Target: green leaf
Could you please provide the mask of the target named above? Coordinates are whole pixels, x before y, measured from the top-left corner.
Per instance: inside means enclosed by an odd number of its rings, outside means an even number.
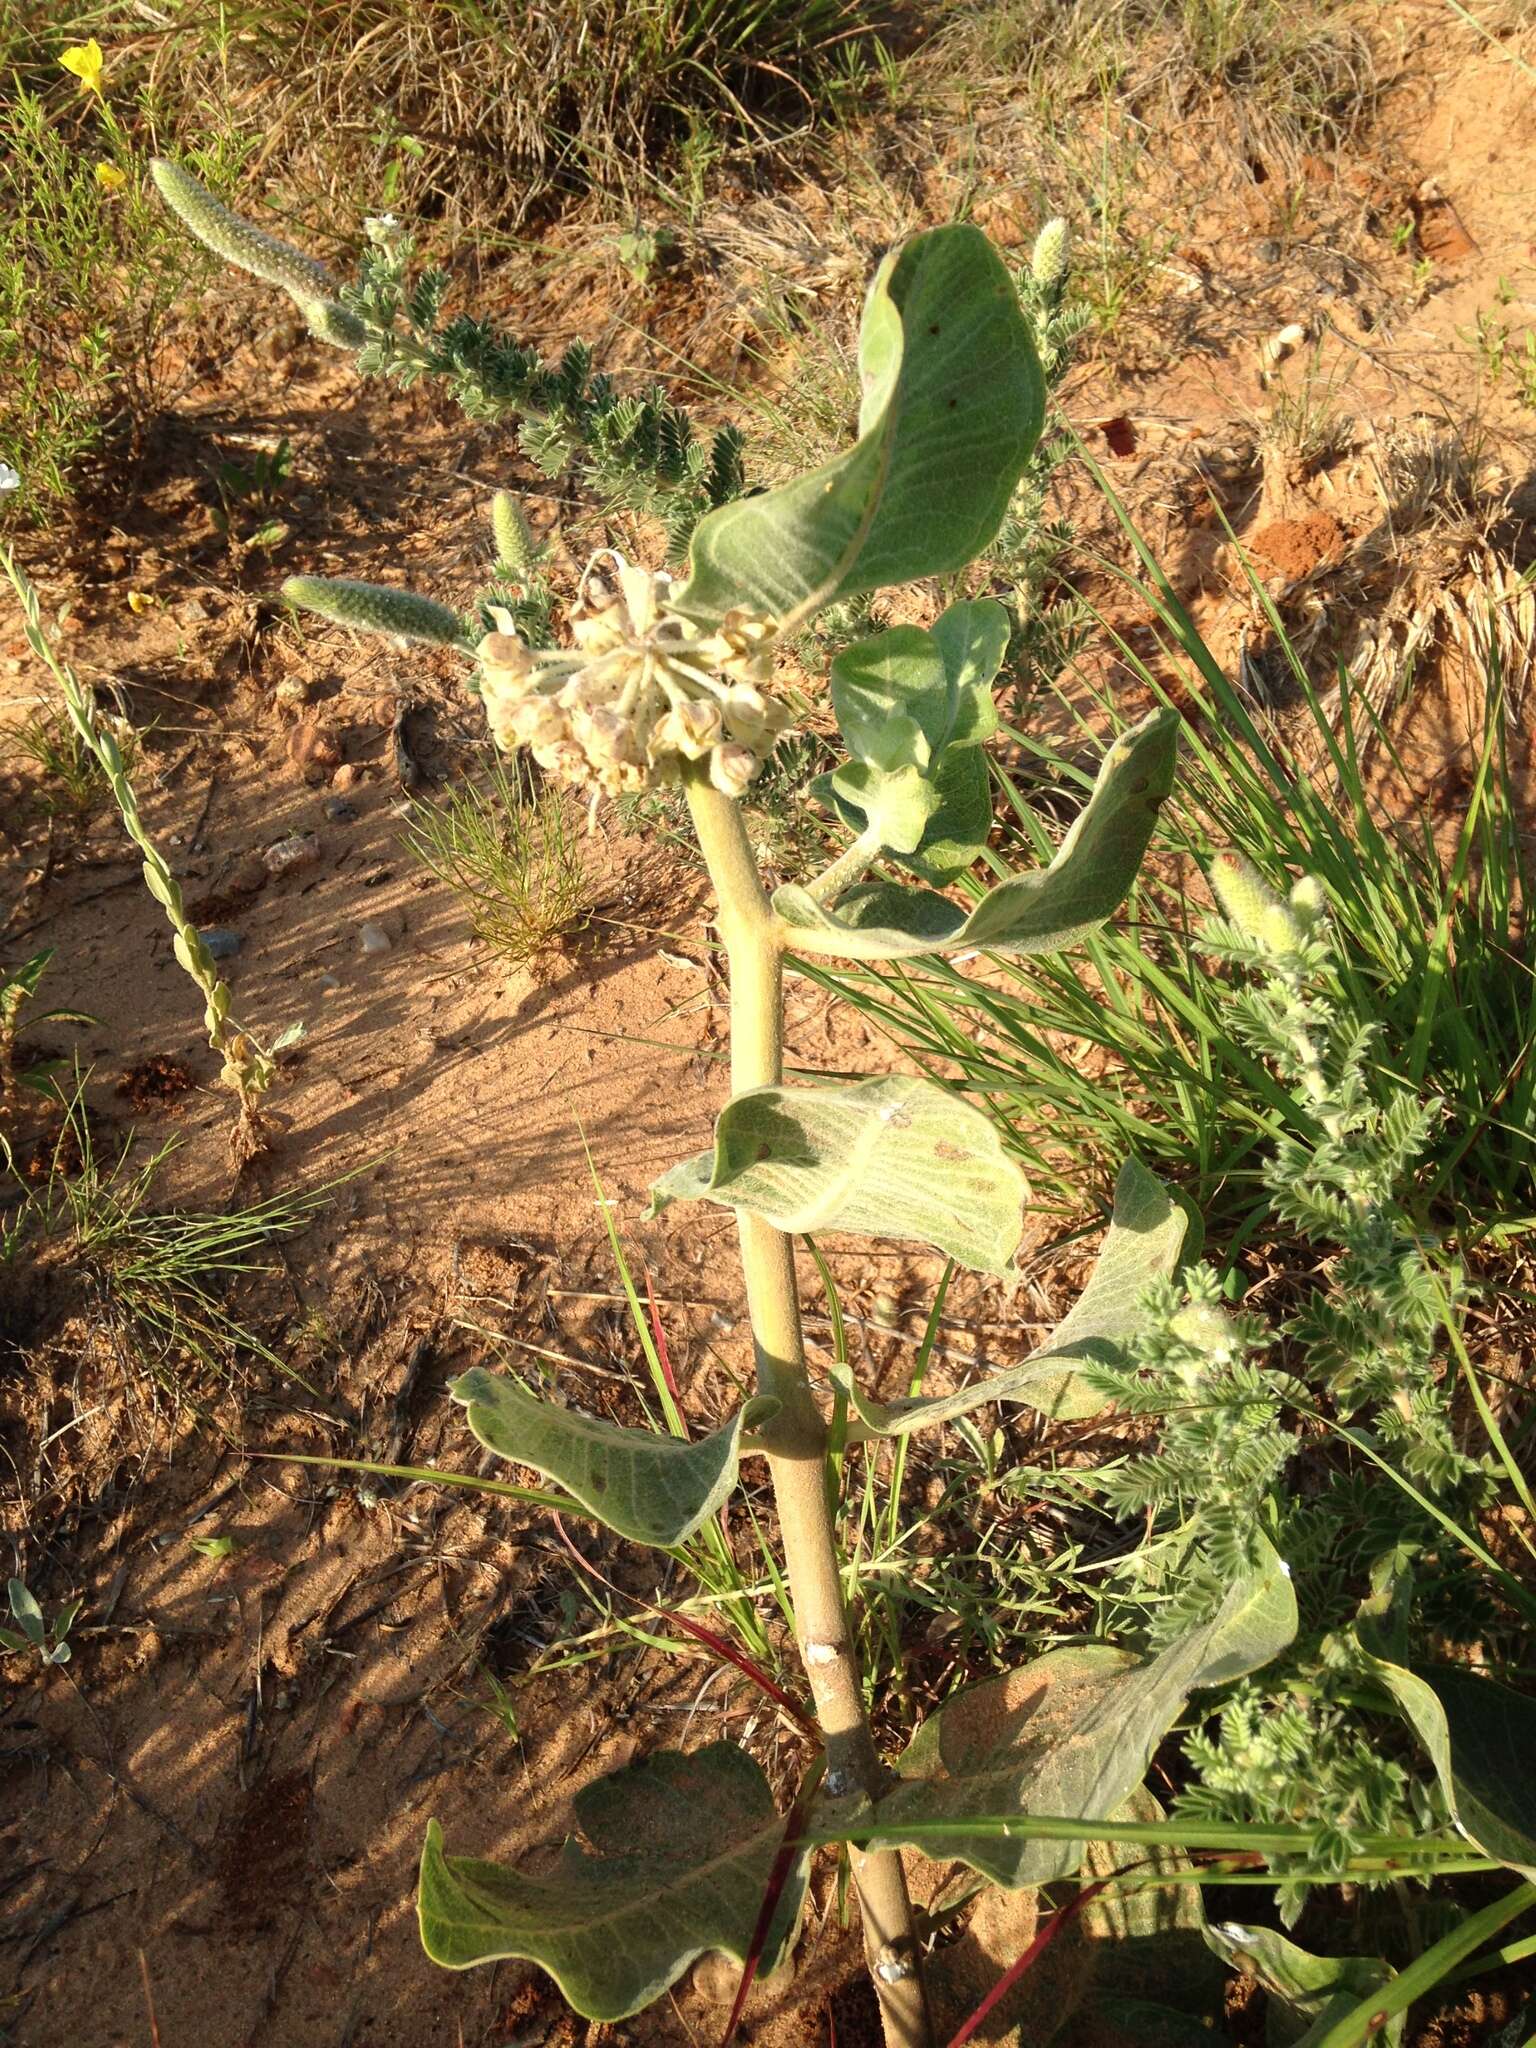
[[[909,1239],[935,1245],[966,1266],[995,1273],[1005,1270],[1020,1240],[1024,1178],[1003,1148],[992,1120],[957,1096],[919,1077],[894,1076],[833,1088],[762,1088],[734,1097],[717,1118],[714,1149],[671,1170],[653,1185],[650,1215],[679,1199],[703,1199],[758,1214],[785,1232],[842,1231]]]
[[[938,802],[927,821],[917,850],[907,855],[893,849],[898,863],[934,886],[945,886],[969,870],[984,851],[993,823],[993,793],[986,758],[981,749],[952,745],[946,750],[932,779]]]
[[[935,622],[930,631],[941,652],[948,677],[956,698],[955,720],[947,741],[948,746],[975,747],[997,731],[998,718],[991,688],[1006,655],[1011,626],[1007,610],[997,599],[983,599],[954,603]]]
[[[1212,1951],[1240,1973],[1256,1980],[1271,2000],[1265,2024],[1268,2048],[1307,2048],[1320,2032],[1388,1982],[1394,1973],[1383,1959],[1360,1957],[1332,1958],[1314,1956],[1273,1929],[1218,1922],[1204,1927],[1205,1938]],[[1378,2036],[1386,2048],[1398,2048],[1404,2029],[1400,2015]]]
[[[830,694],[839,729],[855,760],[891,770],[911,764],[926,768],[945,743],[954,718],[955,701],[938,644],[930,633],[914,626],[900,626],[845,648],[831,663]]]
[[[12,1616],[32,1646],[41,1646],[45,1640],[46,1628],[42,1612],[35,1598],[21,1579],[13,1577],[8,1580],[8,1599]]]
[[[877,831],[882,848],[900,854],[911,854],[917,851],[942,800],[939,792],[921,767],[911,764],[889,769],[861,762],[843,763],[829,778],[836,796],[860,815],[860,830],[866,822]],[[899,726],[911,721],[896,721]]]
[[[785,1827],[757,1763],[732,1744],[720,1741],[688,1756],[662,1751],[587,1786],[575,1799],[575,1817],[594,1854],[568,1840],[553,1871],[540,1875],[444,1854],[438,1824],[429,1824],[421,1865],[418,1907],[423,1945],[432,1960],[455,1970],[510,1957],[533,1961],[554,1977],[568,2003],[586,2018],[616,2021],[654,2001],[698,1956],[716,1949],[745,1960]],[[798,1921],[809,1851],[796,1857],[775,1922],[777,1941],[760,1962],[765,1974],[780,1961]]]
[[[795,951],[864,959],[887,959],[971,950],[1027,955],[1063,948],[1095,928],[1117,908],[1133,883],[1156,824],[1157,812],[1171,790],[1177,749],[1178,714],[1164,708],[1121,736],[1106,755],[1092,795],[1046,869],[1011,878],[990,891],[968,914],[942,896],[880,883],[851,892],[834,910],[817,903],[804,888],[787,884],[774,892],[774,908],[791,930]]]
[[[861,407],[857,445],[825,466],[773,491],[737,500],[705,516],[691,538],[689,577],[676,598],[677,609],[702,620],[714,620],[743,605],[776,620],[803,619],[833,599],[962,568],[994,538],[1044,422],[1044,384],[1035,350],[1007,270],[981,231],[959,223],[915,236],[887,256],[871,285],[860,332]]]
[[[936,1859],[955,1857],[1008,1887],[1050,1882],[1075,1870],[1083,1853],[1079,1842],[1027,1838],[1029,1814],[1102,1822],[1115,1815],[1140,1784],[1154,1751],[1177,1719],[1191,1690],[1227,1682],[1270,1661],[1293,1639],[1297,1624],[1295,1597],[1279,1558],[1270,1551],[1263,1571],[1233,1586],[1217,1615],[1151,1660],[1098,1645],[1068,1646],[963,1692],[922,1725],[897,1766],[901,1781],[878,1804],[882,1838],[908,1840]],[[983,1836],[967,1830],[967,1818],[1016,1814],[1021,1818],[1017,1836]]]
[[[472,1434],[490,1451],[561,1482],[585,1510],[610,1529],[641,1543],[669,1549],[683,1542],[725,1503],[735,1484],[743,1429],[776,1413],[777,1402],[760,1399],[747,1402],[725,1427],[693,1442],[648,1430],[627,1428],[540,1400],[509,1379],[473,1367],[450,1385],[450,1395],[465,1406]]]
[[[816,787],[855,834],[874,826],[885,849],[900,856],[929,880],[944,881],[970,866],[984,846],[992,821],[991,791],[984,761],[975,750],[996,729],[997,717],[990,687],[1007,647],[1008,615],[994,599],[952,605],[929,632],[913,626],[898,626],[846,649],[832,665],[831,694],[840,729],[854,757]]]
[[[1019,1364],[947,1395],[902,1399],[886,1405],[872,1400],[850,1382],[847,1393],[860,1421],[850,1436],[895,1435],[945,1423],[978,1407],[1003,1400],[1024,1403],[1053,1418],[1076,1420],[1098,1412],[1106,1403],[1077,1370],[1085,1362],[1119,1367],[1127,1361],[1129,1343],[1142,1321],[1140,1302],[1150,1283],[1175,1271],[1187,1218],[1159,1181],[1134,1159],[1128,1159],[1117,1177],[1111,1223],[1081,1296],[1048,1340]]]
[[[1358,1630],[1375,1674],[1417,1734],[1432,1763],[1451,1812],[1462,1832],[1485,1854],[1532,1878],[1536,1878],[1536,1720],[1536,1701],[1462,1667],[1406,1666],[1374,1653],[1378,1640],[1367,1619]]]

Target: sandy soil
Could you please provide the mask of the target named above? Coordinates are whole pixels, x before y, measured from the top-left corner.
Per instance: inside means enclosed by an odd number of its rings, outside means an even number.
[[[473,588],[488,493],[509,478],[503,452],[429,395],[361,385],[260,302],[221,286],[131,491],[25,554],[81,672],[147,723],[142,798],[202,923],[237,928],[236,1005],[269,1033],[301,1018],[309,1031],[277,1097],[286,1128],[241,1192],[328,1186],[320,1217],[235,1298],[303,1386],[258,1362],[203,1423],[115,1372],[100,1324],[46,1272],[12,1282],[0,1416],[15,1483],[7,1528],[45,1606],[84,1593],[75,1664],[40,1687],[13,1670],[0,1754],[0,1832],[9,1887],[0,2016],[19,2048],[254,2048],[714,2042],[735,1985],[709,1963],[641,2020],[591,2029],[519,1966],[452,1977],[426,1966],[414,1935],[412,1870],[428,1815],[465,1851],[504,1857],[557,1843],[574,1786],[661,1743],[730,1734],[752,1746],[785,1794],[806,1751],[747,1684],[698,1662],[609,1652],[565,1675],[527,1676],[544,1649],[596,1619],[566,1539],[631,1598],[667,1601],[666,1561],[502,1502],[306,1469],[258,1455],[280,1449],[474,1467],[479,1454],[441,1390],[470,1361],[546,1362],[582,1406],[635,1421],[639,1378],[591,1168],[653,1281],[692,1420],[704,1426],[729,1408],[747,1361],[727,1218],[638,1220],[648,1181],[702,1141],[722,1095],[723,1010],[700,879],[679,853],[605,822],[593,849],[601,916],[588,940],[524,973],[471,938],[462,907],[403,850],[399,731],[427,786],[463,772],[484,742],[451,665],[310,625],[297,637],[264,594],[281,570],[398,575],[448,596]],[[1536,89],[1503,47],[1443,42],[1438,11],[1400,10],[1401,77],[1369,148],[1339,163],[1305,160],[1295,187],[1249,178],[1169,266],[1165,360],[1076,373],[1066,402],[1219,649],[1256,647],[1262,623],[1222,531],[1233,524],[1270,591],[1325,650],[1456,589],[1482,540],[1450,538],[1408,589],[1383,535],[1382,455],[1394,432],[1475,418],[1521,513],[1536,417],[1487,381],[1463,335],[1490,306],[1517,334],[1536,321]],[[231,1197],[226,1107],[167,937],[109,818],[78,834],[44,827],[24,776],[10,778],[3,817],[7,960],[55,945],[48,995],[99,1017],[80,1039],[100,1142],[176,1138],[165,1198],[214,1209]],[[825,236],[834,201],[811,186],[742,209],[723,255],[725,316],[564,263],[530,303],[518,279],[489,280],[547,340],[602,328],[604,360],[644,358],[644,330],[738,375],[754,336],[740,287],[763,248],[851,325],[866,251]],[[828,1872],[820,1874],[800,1973],[753,1994],[746,2039],[773,2046],[876,2038]],[[940,1371],[1026,1350],[1082,1262],[1039,1228],[1037,1281],[1013,1298],[973,1280],[952,1295]],[[285,435],[296,453],[279,561],[232,563],[209,517],[212,463]],[[1474,725],[1448,662],[1429,664],[1402,725],[1409,796],[1453,798]],[[918,1254],[830,1247],[851,1313],[910,1331],[937,1269]],[[1324,465],[1261,449],[1261,420],[1315,352],[1314,375],[1358,425]],[[990,1903],[939,1962],[955,2022],[1030,1936],[1032,1900]],[[789,1041],[799,1064],[862,1071],[892,1059],[805,981],[794,984]],[[1007,99],[977,117],[985,225],[1020,243],[1036,224],[1007,168]],[[25,718],[43,683],[12,622],[0,621],[0,718]],[[1034,1980],[1040,2013],[1076,2007],[1095,1966],[1081,1942]],[[905,207],[943,218],[968,174],[942,151]],[[896,1393],[906,1349],[866,1331],[863,1364],[877,1393]],[[260,856],[290,831],[316,835],[315,859],[274,879]],[[1409,217],[1436,267],[1426,292],[1389,230]],[[536,517],[578,536],[560,495],[531,484]],[[1293,320],[1310,339],[1278,365],[1265,346]],[[511,1692],[515,1731],[489,1710],[491,1672]],[[1041,1449],[1026,1417],[1008,1423],[1021,1456]],[[870,248],[903,221],[870,219]],[[1173,163],[1153,166],[1173,209]],[[365,920],[390,942],[365,953]]]

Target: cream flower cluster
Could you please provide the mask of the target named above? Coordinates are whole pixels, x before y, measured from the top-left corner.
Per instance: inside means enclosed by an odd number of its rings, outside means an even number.
[[[733,798],[742,795],[791,717],[769,694],[774,626],[766,618],[733,611],[708,632],[668,610],[672,580],[614,556],[618,588],[612,592],[588,571],[581,610],[572,618],[573,649],[533,650],[517,636],[507,613],[494,613],[499,628],[480,641],[481,685],[492,735],[503,751],[527,746],[540,766],[570,785],[616,796],[679,780],[685,763],[706,762],[714,786]]]

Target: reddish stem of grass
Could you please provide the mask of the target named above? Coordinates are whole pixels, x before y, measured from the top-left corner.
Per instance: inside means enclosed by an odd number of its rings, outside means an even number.
[[[642,1269],[645,1286],[651,1328],[664,1381],[681,1417],[682,1409],[679,1387],[670,1359],[668,1347],[648,1269]]]
[[[980,2004],[952,2037],[946,2048],[960,2048],[971,2039],[990,2013],[1027,1973],[1044,1951],[1073,1919],[1112,1882],[1143,1865],[1139,1861],[1081,1889],[1073,1898],[1039,1926],[1033,1939],[1021,1956],[1006,1970]]]
[[[558,1512],[550,1515],[561,1541],[579,1568],[617,1599],[633,1602],[709,1649],[715,1655],[738,1670],[795,1720],[802,1730],[820,1742],[820,1731],[811,1713],[744,1652],[716,1632],[695,1621],[637,1596],[625,1593],[604,1576],[574,1545]]]
[[[772,1865],[744,1964],[735,1999],[719,2048],[731,2048],[761,1957],[776,1909],[804,1832],[821,1774],[819,1766],[809,1774],[786,1820],[784,1835]]]

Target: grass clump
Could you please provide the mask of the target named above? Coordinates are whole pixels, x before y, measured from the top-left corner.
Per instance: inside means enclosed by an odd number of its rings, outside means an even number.
[[[49,704],[40,706],[23,724],[0,734],[0,747],[14,758],[28,763],[36,778],[32,800],[44,814],[79,826],[87,823],[111,801],[111,786],[95,755],[65,714]],[[126,719],[114,718],[109,722],[126,772],[131,778],[140,753],[141,735]]]
[[[992,1108],[1023,1153],[1038,1195],[1070,1213],[1083,1168],[1132,1148],[1150,1164],[1181,1179],[1216,1231],[1255,1215],[1265,1149],[1276,1135],[1307,1136],[1307,1119],[1241,1039],[1232,985],[1196,943],[1201,910],[1188,884],[1219,850],[1231,849],[1275,886],[1292,870],[1316,877],[1332,907],[1336,1001],[1359,1030],[1380,1026],[1363,1054],[1374,1086],[1425,1089],[1446,1103],[1427,1144],[1424,1197],[1450,1206],[1468,1237],[1506,1241],[1536,1226],[1536,984],[1524,927],[1536,878],[1522,828],[1498,636],[1477,643],[1484,699],[1465,815],[1448,847],[1425,814],[1386,824],[1370,794],[1369,760],[1395,763],[1385,722],[1342,673],[1334,710],[1314,686],[1277,614],[1270,620],[1297,702],[1286,716],[1263,708],[1227,678],[1166,582],[1155,581],[1151,594],[1173,649],[1187,658],[1177,689],[1196,715],[1185,772],[1162,816],[1163,862],[1141,880],[1124,920],[1086,939],[1080,954],[1001,963],[982,987],[938,963],[921,971],[870,971],[851,980],[849,999],[918,1056],[947,1063]],[[1087,786],[1079,750],[1116,708],[1109,687],[1084,679],[1076,695],[1060,690],[1067,734],[1019,733],[1015,766],[994,771],[1002,802],[1000,850],[1051,843],[1042,809]],[[1123,642],[1119,656],[1145,687],[1166,698],[1167,684]]]
[[[482,233],[520,227],[557,195],[593,187],[637,193],[667,156],[801,125],[836,87],[848,46],[874,34],[885,11],[863,0],[573,0],[507,15],[476,0],[443,0],[424,8],[398,0],[277,0],[270,6],[227,0],[217,9],[188,9],[159,41],[150,77],[167,91],[194,64],[216,63],[238,127],[259,121],[268,147],[294,164],[305,186],[325,189],[337,214],[350,214],[357,190],[373,191],[388,207],[405,200],[423,217],[447,216]]]
[[[409,850],[466,904],[474,934],[515,966],[529,966],[558,946],[577,940],[589,927],[597,895],[580,828],[567,798],[521,765],[508,766],[497,755],[481,784],[467,783],[437,801],[417,801],[404,836]]]
[[[28,1170],[3,1135],[0,1141],[0,1269],[20,1270],[23,1259],[59,1266],[82,1291],[90,1319],[125,1370],[173,1395],[185,1394],[200,1375],[228,1379],[243,1358],[258,1357],[285,1375],[289,1367],[228,1307],[227,1292],[234,1281],[268,1270],[258,1256],[263,1249],[304,1229],[327,1198],[327,1190],[289,1192],[209,1213],[161,1208],[158,1190],[174,1139],[141,1154],[132,1135],[106,1154],[101,1151],[80,1080],[61,1099],[64,1116],[38,1175]]]

